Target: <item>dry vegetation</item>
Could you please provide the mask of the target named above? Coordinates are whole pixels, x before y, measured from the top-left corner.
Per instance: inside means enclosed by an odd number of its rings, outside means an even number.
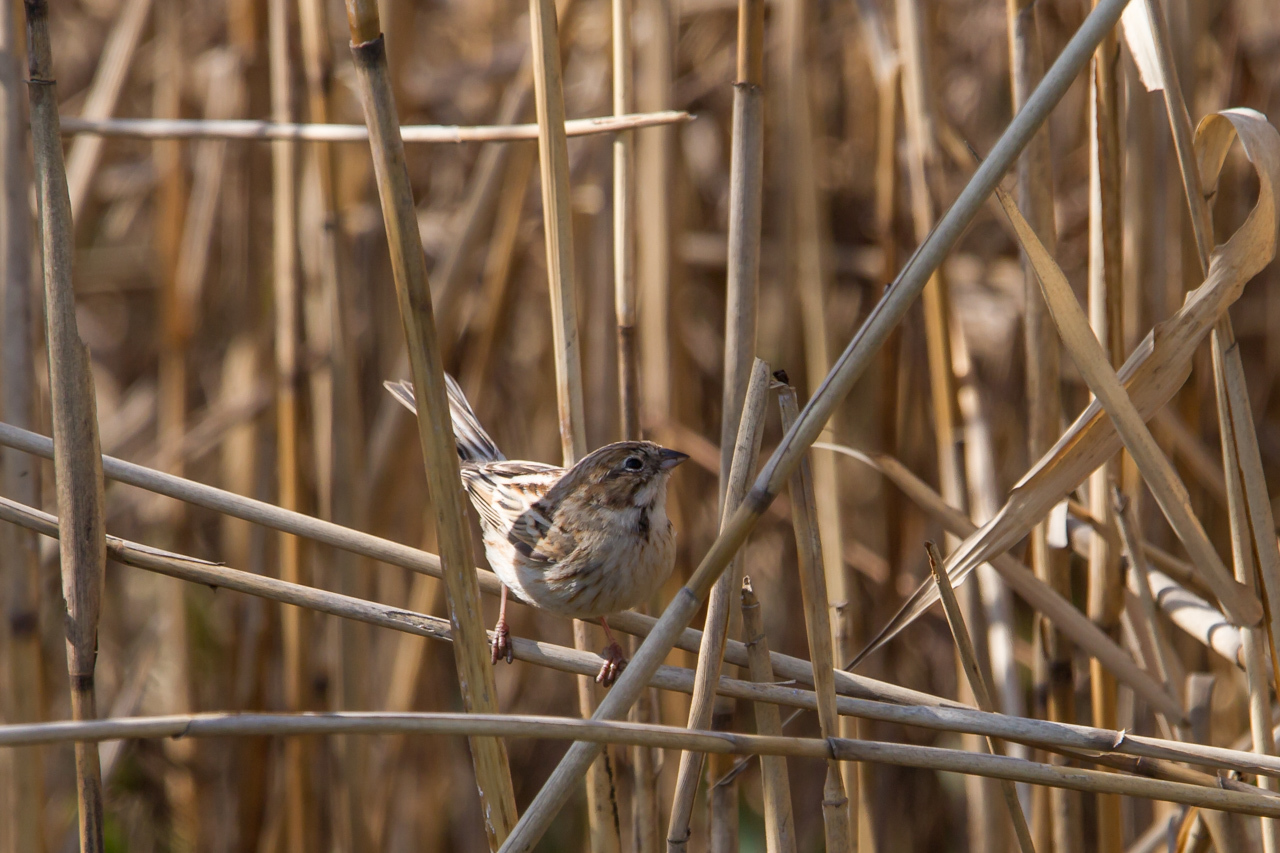
[[[1116,1],[993,0],[475,0],[471,2],[232,0],[9,0],[0,13],[0,671],[0,853],[82,850],[265,853],[400,851],[972,851],[1279,850],[1280,552],[1268,483],[1280,482],[1280,325],[1275,257],[1279,200],[1280,19],[1271,0],[1131,0],[1122,37]],[[490,667],[484,630],[496,617],[497,578],[471,569],[480,543],[461,506],[440,371],[453,372],[509,457],[556,462],[640,434],[692,454],[673,482],[678,570],[647,612],[610,619],[633,639],[631,666],[608,692],[591,684],[605,640],[596,627],[512,606],[516,664]],[[418,428],[381,388],[385,378],[413,377],[425,402]],[[880,636],[851,676],[839,669]],[[565,120],[636,114],[605,126]]]

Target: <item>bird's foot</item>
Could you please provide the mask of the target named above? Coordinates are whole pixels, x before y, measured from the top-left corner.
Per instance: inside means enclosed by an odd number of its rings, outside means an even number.
[[[606,687],[611,686],[627,665],[628,661],[620,645],[613,641],[604,651],[602,655],[604,662],[596,678],[596,682]]]
[[[495,626],[494,636],[491,645],[491,661],[495,666],[500,659],[505,659],[508,664],[513,663],[513,647],[511,642],[509,629],[505,619],[500,619]]]

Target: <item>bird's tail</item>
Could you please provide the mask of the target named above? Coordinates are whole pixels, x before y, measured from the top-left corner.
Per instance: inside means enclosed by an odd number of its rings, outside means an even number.
[[[504,456],[480,423],[457,382],[449,374],[445,375],[452,425],[459,457],[464,462],[478,463],[503,460]],[[406,380],[384,382],[384,387],[403,405],[416,414],[417,407],[413,385]]]

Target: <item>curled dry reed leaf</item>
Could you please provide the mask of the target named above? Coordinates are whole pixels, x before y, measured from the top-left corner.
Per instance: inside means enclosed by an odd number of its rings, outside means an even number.
[[[1205,281],[1188,295],[1183,308],[1148,334],[1118,373],[1135,408],[1145,418],[1164,405],[1185,381],[1193,352],[1225,310],[1242,294],[1245,284],[1275,257],[1276,227],[1280,204],[1275,192],[1280,183],[1280,135],[1257,111],[1230,109],[1207,121],[1197,142],[1202,174],[1216,179],[1233,139],[1238,136],[1259,180],[1259,198],[1244,223],[1214,254]],[[1114,426],[1095,399],[1047,454],[1018,482],[998,514],[948,556],[948,574],[960,583],[974,567],[1008,548],[1105,459],[1116,452],[1121,443]],[[873,652],[937,601],[936,592],[926,585],[918,591],[863,653]]]

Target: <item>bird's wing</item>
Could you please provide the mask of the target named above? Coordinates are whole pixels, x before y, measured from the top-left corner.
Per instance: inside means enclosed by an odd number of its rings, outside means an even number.
[[[462,474],[484,528],[496,531],[509,540],[524,557],[534,562],[555,562],[554,554],[544,551],[544,540],[554,525],[554,511],[543,500],[565,471],[561,468],[540,463],[520,461],[504,461],[477,465],[463,465]]]

